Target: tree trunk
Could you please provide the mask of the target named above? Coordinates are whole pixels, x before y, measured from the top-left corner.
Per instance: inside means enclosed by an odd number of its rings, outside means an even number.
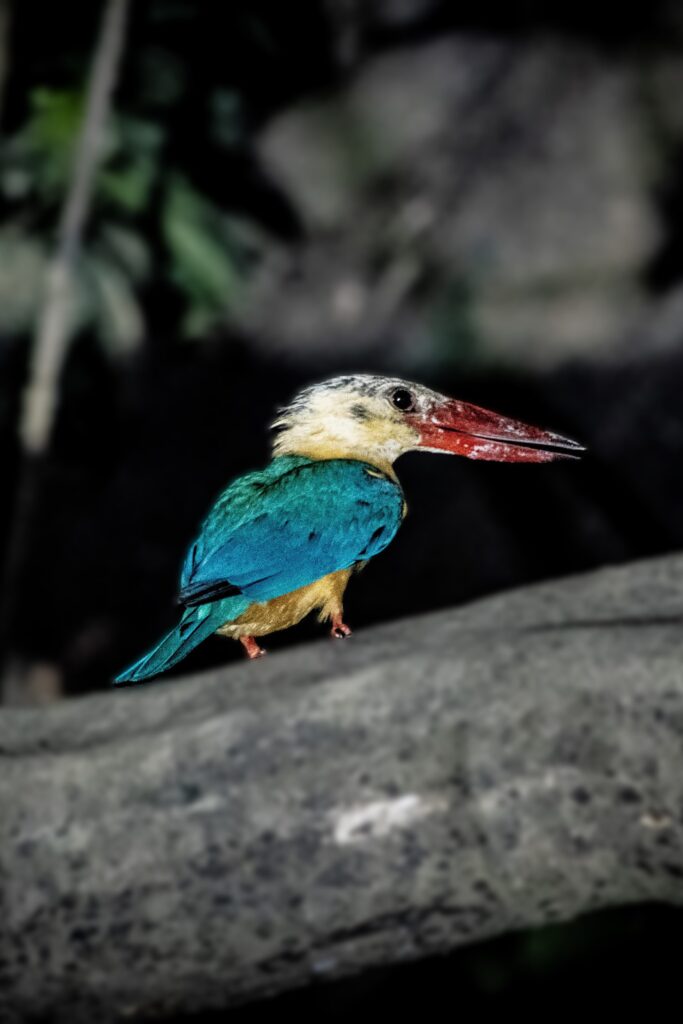
[[[42,1017],[77,1024],[223,1007],[317,981],[437,953],[511,930],[561,920],[603,907],[642,901],[683,902],[683,586],[683,557],[638,564],[524,590],[473,605],[361,632],[344,644],[322,641],[235,668],[77,700],[43,711],[4,711],[0,724],[0,1019],[8,1022]]]

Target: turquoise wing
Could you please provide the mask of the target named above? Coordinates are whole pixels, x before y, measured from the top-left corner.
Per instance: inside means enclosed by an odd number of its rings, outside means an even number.
[[[292,456],[275,459],[263,472],[249,474],[232,484],[217,501],[187,557],[181,580],[180,603],[191,606],[239,595],[254,602],[266,601],[298,589],[330,573],[369,559],[384,549],[394,537],[402,520],[403,494],[398,484],[367,464],[352,460],[316,461]]]

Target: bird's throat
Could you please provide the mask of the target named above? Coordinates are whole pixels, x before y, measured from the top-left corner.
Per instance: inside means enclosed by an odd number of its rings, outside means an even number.
[[[337,459],[360,461],[371,465],[393,480],[397,480],[392,461],[399,455],[401,451],[383,450],[380,446],[351,443],[342,438],[327,436],[322,434],[305,436],[293,428],[280,434],[275,443],[273,451],[274,456],[290,455],[308,458],[317,461]]]

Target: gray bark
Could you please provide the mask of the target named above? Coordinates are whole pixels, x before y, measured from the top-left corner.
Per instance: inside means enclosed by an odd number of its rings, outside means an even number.
[[[0,720],[0,1019],[11,1021],[42,1014],[74,1024],[224,1006],[367,968],[434,954],[518,928],[562,920],[592,909],[647,900],[683,904],[683,557],[671,557],[505,594],[457,611],[450,610],[365,631],[344,644],[322,641],[237,667],[77,700],[44,710],[6,710]]]

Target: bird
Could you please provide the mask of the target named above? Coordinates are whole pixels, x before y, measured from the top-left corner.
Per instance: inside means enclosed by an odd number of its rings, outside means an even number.
[[[277,415],[271,461],[265,467],[238,477],[218,496],[187,553],[181,573],[178,602],[183,608],[179,622],[154,648],[118,675],[115,684],[139,682],[169,670],[213,633],[240,641],[249,659],[258,659],[266,653],[258,642],[260,637],[294,626],[314,610],[335,639],[348,638],[352,631],[344,620],[343,599],[349,579],[392,542],[408,509],[393,463],[409,451],[455,454],[474,459],[514,463],[543,463],[580,456],[585,449],[575,441],[401,379],[377,375],[359,374],[336,377],[304,388]]]

